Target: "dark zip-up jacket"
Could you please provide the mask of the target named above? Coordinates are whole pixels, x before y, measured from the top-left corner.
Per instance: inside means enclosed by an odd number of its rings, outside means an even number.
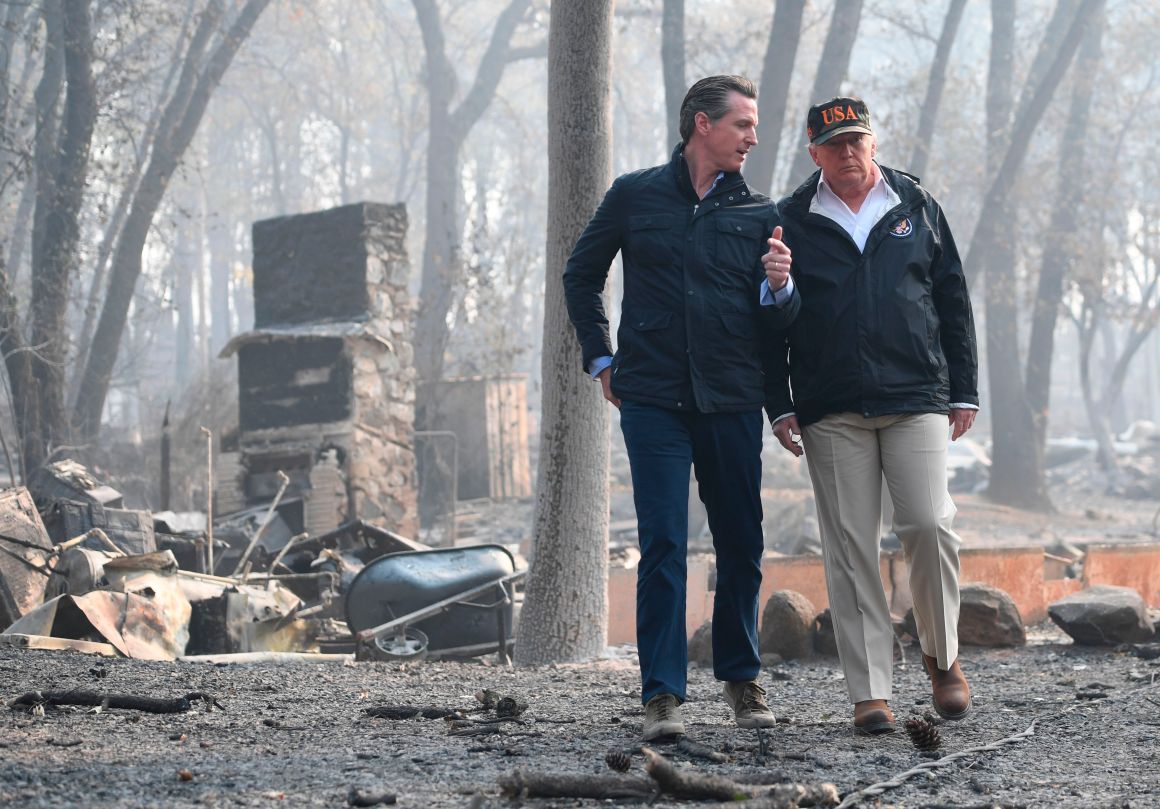
[[[782,307],[759,305],[759,288],[765,276],[761,260],[774,227],[780,222],[773,201],[751,190],[738,172],[726,174],[702,201],[694,191],[680,145],[669,163],[617,177],[575,246],[564,271],[565,302],[581,346],[584,369],[596,358],[613,355],[611,390],[620,398],[685,412],[744,412],[768,406],[772,392],[766,370],[776,359],[771,351],[777,331],[791,322],[801,302],[796,292]],[[624,282],[622,316],[615,356],[611,348],[608,322],[601,296],[611,263],[618,251],[622,253]]]
[[[799,316],[779,339],[778,385],[771,417],[794,411],[801,426],[838,412],[857,412],[867,417],[904,413],[946,413],[951,403],[978,404],[976,337],[968,291],[956,245],[940,206],[912,175],[881,166],[882,175],[901,200],[872,228],[861,254],[848,234],[832,219],[810,211],[821,173],[817,172],[779,204],[784,230],[783,239],[792,252],[792,275],[803,302]]]

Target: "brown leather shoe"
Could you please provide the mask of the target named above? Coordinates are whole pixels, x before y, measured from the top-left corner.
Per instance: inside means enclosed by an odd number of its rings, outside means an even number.
[[[895,726],[894,717],[886,701],[881,699],[858,701],[854,707],[854,725],[856,733],[864,735],[877,735],[895,732]]]
[[[925,667],[932,680],[932,702],[935,710],[943,719],[956,720],[964,718],[970,710],[972,702],[970,687],[957,661],[953,662],[949,670],[941,670],[937,664],[937,659],[923,653],[923,659]]]

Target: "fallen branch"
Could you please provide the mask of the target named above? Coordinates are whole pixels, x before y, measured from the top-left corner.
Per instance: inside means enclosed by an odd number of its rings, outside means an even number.
[[[14,709],[25,707],[31,709],[38,707],[67,705],[136,710],[152,713],[179,713],[191,710],[193,701],[204,701],[208,709],[215,707],[224,712],[224,707],[212,696],[203,692],[191,692],[181,697],[169,699],[130,695],[108,694],[88,691],[48,692],[34,691],[25,694],[11,701],[8,706]]]
[[[421,716],[426,719],[434,719],[450,717],[462,717],[462,711],[450,708],[422,707],[406,705],[387,705],[367,708],[362,711],[365,715],[372,718],[382,718],[394,720],[403,720]]]
[[[731,756],[701,744],[691,741],[683,736],[672,749],[691,758],[705,760],[716,763],[726,763],[732,760]]]
[[[741,785],[729,779],[713,775],[703,775],[679,770],[670,762],[651,748],[643,747],[642,752],[646,759],[645,770],[657,783],[663,793],[680,799],[730,801],[741,801],[754,796]]]
[[[604,774],[597,775],[581,774],[539,774],[518,770],[497,779],[502,795],[509,798],[588,798],[601,800],[618,799],[650,800],[656,797],[657,791],[653,781],[636,776]]]
[[[814,784],[791,784],[778,784],[765,795],[752,799],[711,805],[706,809],[724,809],[724,807],[735,807],[739,809],[797,809],[797,807],[829,807],[838,804],[840,797],[836,787],[830,783]]]

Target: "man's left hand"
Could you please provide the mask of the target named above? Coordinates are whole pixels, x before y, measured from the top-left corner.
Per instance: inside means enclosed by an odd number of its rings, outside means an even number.
[[[954,441],[966,433],[972,427],[977,411],[969,408],[956,408],[950,410],[949,419],[952,430],[951,440]]]
[[[783,228],[779,225],[773,229],[771,236],[767,241],[770,247],[769,251],[762,256],[762,261],[769,285],[771,291],[776,292],[785,286],[790,276],[791,260],[791,250],[782,242]]]

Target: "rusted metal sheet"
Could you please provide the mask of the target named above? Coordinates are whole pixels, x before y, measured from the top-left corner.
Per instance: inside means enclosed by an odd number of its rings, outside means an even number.
[[[156,660],[172,660],[184,652],[188,636],[190,605],[178,585],[176,561],[170,552],[129,557],[106,558],[95,562],[103,565],[103,575],[110,589],[101,589],[82,594],[65,594],[53,598],[12,624],[7,633],[46,636],[85,641],[107,642],[127,657]]]
[[[42,602],[47,578],[45,567],[51,548],[51,543],[31,495],[27,489],[21,487],[0,491],[0,631]]]

